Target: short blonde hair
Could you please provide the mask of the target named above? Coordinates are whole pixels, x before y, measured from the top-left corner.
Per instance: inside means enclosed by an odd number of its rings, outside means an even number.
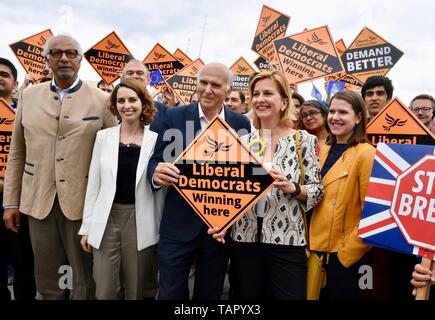
[[[278,90],[282,98],[287,99],[287,106],[280,116],[280,124],[287,126],[291,126],[296,119],[294,115],[294,106],[292,100],[292,91],[289,86],[286,80],[284,75],[279,71],[273,70],[275,71],[263,71],[259,73],[252,75],[250,80],[249,87],[249,92],[251,99],[251,103],[252,105],[253,93],[256,84],[259,80],[266,79],[270,79],[277,84]],[[253,125],[257,129],[261,129],[261,123],[254,110],[252,114]]]

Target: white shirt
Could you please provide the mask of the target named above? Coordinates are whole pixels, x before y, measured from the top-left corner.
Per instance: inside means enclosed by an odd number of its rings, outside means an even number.
[[[52,80],[51,85],[55,87],[56,88],[56,92],[59,96],[61,101],[62,101],[65,94],[69,93],[71,89],[72,89],[78,84],[80,80],[79,77],[77,77],[73,84],[68,88],[66,89],[62,89],[56,85],[54,78]]]
[[[209,121],[206,117],[204,113],[200,104],[201,103],[198,103],[198,107],[199,117],[200,122],[201,130],[204,130],[207,125]],[[225,116],[224,107],[223,105],[219,114],[220,117],[224,120],[225,120]]]
[[[199,118],[200,122],[201,130],[204,130],[206,127],[209,121],[206,117],[201,107],[200,103],[198,103],[198,108]],[[225,120],[225,109],[223,105],[222,104],[221,112],[220,110],[219,116],[224,120]],[[154,172],[152,180],[152,184],[154,188],[160,188],[163,186],[160,186],[154,183],[154,178],[155,174]]]

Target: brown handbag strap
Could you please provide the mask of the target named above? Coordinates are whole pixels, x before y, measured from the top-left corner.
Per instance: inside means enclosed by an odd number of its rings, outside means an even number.
[[[300,171],[300,185],[303,185],[304,183],[304,171],[302,155],[302,151],[300,137],[300,130],[296,130],[296,146],[299,163]]]
[[[300,177],[300,185],[304,185],[304,169],[302,155],[302,151],[300,135],[300,130],[296,130],[296,146],[297,154],[299,162],[300,172],[301,176]],[[307,248],[309,245],[309,238],[307,221],[306,214],[307,213],[303,212],[303,217],[305,229],[305,233],[307,244]],[[307,250],[307,256],[309,256],[309,252]]]

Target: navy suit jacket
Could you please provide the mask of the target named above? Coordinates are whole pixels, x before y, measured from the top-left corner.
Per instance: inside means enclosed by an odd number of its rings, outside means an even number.
[[[188,105],[167,109],[162,125],[162,129],[159,133],[154,153],[149,162],[147,173],[148,180],[152,183],[152,179],[156,167],[159,162],[173,162],[186,147],[190,144],[194,137],[201,129],[197,102]],[[169,187],[167,191],[164,210],[160,227],[160,235],[170,239],[185,242],[193,240],[199,233],[204,224],[186,201],[178,192],[174,187]],[[246,132],[250,132],[250,123],[248,118],[225,107],[225,121],[236,131],[244,128]],[[176,146],[177,154],[172,154],[171,160],[163,159],[163,154],[165,147],[174,142],[174,137],[169,141],[163,141],[163,135],[167,129],[178,129],[182,134],[182,141],[176,141]],[[193,121],[194,133],[190,132],[186,137],[186,128],[191,131]]]
[[[154,116],[153,120],[150,125],[150,127],[149,129],[154,132],[159,133],[161,129],[165,113],[168,108],[168,107],[160,102],[156,101],[154,101],[154,104],[157,109],[157,111]]]

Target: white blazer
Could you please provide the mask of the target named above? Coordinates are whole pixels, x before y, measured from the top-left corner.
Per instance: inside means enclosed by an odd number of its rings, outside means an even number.
[[[119,126],[101,130],[97,134],[92,156],[86,193],[82,224],[78,235],[88,235],[88,243],[93,247],[99,250],[116,192],[116,184],[120,136],[120,124]],[[161,219],[164,200],[166,189],[154,193],[146,178],[148,162],[154,150],[157,134],[145,128],[136,173],[135,206],[137,237],[137,245],[138,251],[157,243],[159,238],[159,227]]]

